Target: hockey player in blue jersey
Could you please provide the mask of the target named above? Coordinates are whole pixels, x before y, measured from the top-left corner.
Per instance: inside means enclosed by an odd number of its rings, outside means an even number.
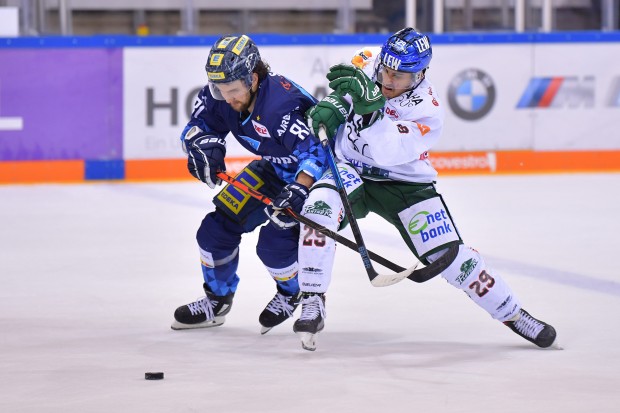
[[[285,208],[300,211],[312,185],[326,169],[326,154],[318,139],[311,133],[304,119],[305,111],[317,103],[313,97],[286,77],[270,73],[270,68],[261,58],[258,48],[247,35],[222,37],[212,46],[206,66],[208,83],[200,92],[191,118],[181,135],[183,149],[188,154],[188,169],[192,175],[213,188],[221,182],[217,177],[217,171],[225,171],[226,137],[230,132],[244,148],[262,158],[247,165],[237,177],[249,186],[274,199],[273,205],[265,208],[264,204],[229,185],[224,187],[214,198],[216,210],[206,215],[197,232],[205,296],[192,303],[177,308],[172,326],[175,330],[218,326],[224,323],[225,316],[230,310],[239,280],[237,272],[241,236],[259,227],[269,220],[269,224],[261,227],[256,252],[276,283],[277,293],[259,316],[262,334],[291,317],[300,300],[300,291],[297,279],[297,245],[300,227],[281,210]]]

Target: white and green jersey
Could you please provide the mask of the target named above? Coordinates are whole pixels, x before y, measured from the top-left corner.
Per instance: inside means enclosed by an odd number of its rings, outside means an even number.
[[[442,130],[444,118],[444,110],[431,83],[425,78],[415,89],[387,101],[384,107],[384,116],[376,121],[369,127],[362,129],[362,116],[353,115],[337,133],[335,149],[338,159],[353,164],[364,178],[376,180],[388,179],[407,182],[426,183],[433,182],[437,175],[428,158],[428,152],[438,141]],[[374,65],[374,60],[378,54],[378,49],[370,49],[372,57],[365,57],[363,69],[371,78]]]

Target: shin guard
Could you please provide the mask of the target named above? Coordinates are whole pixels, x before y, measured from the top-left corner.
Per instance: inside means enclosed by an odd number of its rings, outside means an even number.
[[[464,245],[460,245],[457,257],[447,269],[443,271],[442,275],[451,285],[464,291],[477,304],[490,314],[493,318],[503,322],[510,319],[516,315],[521,307],[518,299],[505,281],[497,274],[490,271],[481,255],[475,250]]]

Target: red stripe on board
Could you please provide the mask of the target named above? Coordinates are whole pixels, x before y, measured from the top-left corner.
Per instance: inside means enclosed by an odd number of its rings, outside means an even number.
[[[547,89],[543,95],[539,103],[538,107],[549,107],[558,91],[564,79],[563,77],[556,77],[552,79],[552,80]]]

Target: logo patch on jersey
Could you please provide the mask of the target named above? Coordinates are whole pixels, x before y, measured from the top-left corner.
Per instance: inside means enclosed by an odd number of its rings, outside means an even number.
[[[269,138],[271,137],[267,128],[263,125],[253,120],[252,121],[252,122],[254,129],[257,133],[259,136]]]
[[[317,201],[312,205],[306,206],[304,212],[307,214],[323,215],[321,216],[331,217],[332,213],[332,209],[328,204],[323,201]]]
[[[269,274],[277,281],[285,281],[289,280],[293,278],[297,275],[297,262],[285,268],[279,269],[267,267]]]
[[[421,123],[415,122],[422,136],[423,136],[427,133],[430,132],[431,128],[428,126]]]
[[[353,168],[348,165],[338,164],[338,168],[343,185],[348,193],[350,193],[362,185],[362,181],[359,176],[358,172]],[[325,183],[329,185],[335,186],[335,181],[332,172],[328,171],[321,177],[317,183]]]
[[[386,107],[385,110],[385,112],[390,118],[395,119],[399,119],[399,113],[394,109],[392,109],[388,107]]]
[[[288,127],[290,119],[290,114],[286,114],[288,115],[284,115],[281,121],[281,124],[279,129],[277,130],[278,136],[282,136],[286,131]]]
[[[284,164],[284,165],[293,163],[298,162],[298,160],[295,156],[291,155],[292,156],[277,157],[266,155],[262,158],[272,163],[277,164]]]
[[[227,208],[237,216],[241,210],[251,197],[251,196],[229,184],[217,195],[216,199],[220,201]],[[237,175],[236,179],[252,189],[257,190],[264,185],[264,181],[260,179],[257,175],[247,168]]]
[[[440,197],[435,197],[416,204],[402,211],[398,214],[410,237],[419,255],[423,255],[432,250],[453,241],[458,241],[459,237]]]
[[[247,136],[241,135],[238,136],[241,138],[251,146],[254,150],[258,150],[260,146],[260,142],[251,138]]]
[[[460,286],[472,272],[478,263],[475,259],[471,258],[463,262],[463,263],[460,268],[460,273],[458,277],[457,277],[455,281],[459,283]]]
[[[203,248],[199,248],[200,252],[200,255],[201,265],[208,268],[214,268],[215,264],[214,265],[214,260],[211,253],[202,249]]]
[[[286,91],[290,90],[291,86],[292,86],[290,82],[288,82],[285,78],[281,77],[280,79],[280,83]]]

